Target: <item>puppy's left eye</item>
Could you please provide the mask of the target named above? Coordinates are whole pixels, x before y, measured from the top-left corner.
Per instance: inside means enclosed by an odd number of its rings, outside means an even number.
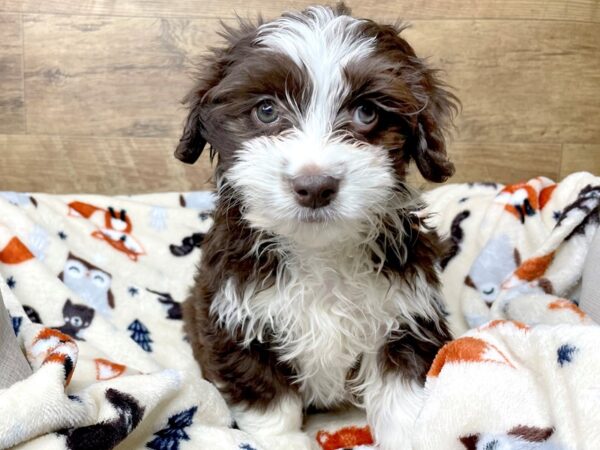
[[[263,100],[255,109],[255,115],[259,121],[265,124],[271,124],[275,122],[278,118],[278,112],[275,105],[273,101],[269,100]]]
[[[368,131],[372,129],[376,124],[379,116],[378,111],[376,106],[369,102],[363,102],[358,105],[354,110],[353,115],[353,124],[362,131]]]

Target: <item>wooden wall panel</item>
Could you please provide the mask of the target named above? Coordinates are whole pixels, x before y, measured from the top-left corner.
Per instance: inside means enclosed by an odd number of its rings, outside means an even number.
[[[468,18],[491,19],[526,19],[595,22],[600,22],[600,11],[597,0],[390,0],[346,0],[345,3],[350,6],[355,14],[382,19],[463,19]],[[266,17],[273,17],[286,10],[303,8],[314,3],[335,4],[337,1],[285,0],[135,0],[44,0],[0,0],[0,11],[36,13],[57,13],[62,14],[149,17],[208,17],[213,18],[232,17],[236,14],[254,17],[260,12]]]
[[[111,136],[140,136],[147,137],[176,136],[180,131],[184,111],[179,102],[191,87],[191,68],[204,48],[217,40],[216,30],[220,24],[213,20],[188,21],[173,19],[89,17],[53,15],[25,15],[25,83],[28,105],[27,116],[30,132],[44,134]]]
[[[196,63],[209,46],[218,42],[219,19],[231,22],[234,15],[274,17],[284,10],[304,7],[310,0],[116,0],[0,0],[0,190],[44,190],[52,192],[85,192],[118,193],[205,188],[209,170],[207,158],[194,167],[186,167],[172,158],[186,112],[179,102],[191,86]],[[412,20],[413,26],[404,33],[420,55],[429,57],[432,64],[444,70],[445,76],[463,102],[463,110],[457,121],[457,132],[448,148],[458,168],[454,181],[494,180],[507,183],[539,175],[558,179],[573,171],[585,169],[600,172],[600,6],[599,0],[348,0],[356,14],[390,22],[400,18]]]
[[[196,166],[191,167],[177,162],[172,155],[172,143],[171,139],[145,138],[111,138],[73,137],[38,135],[0,135],[0,154],[2,158],[0,181],[0,190],[9,190],[39,192],[129,194],[164,191],[176,191],[209,188],[210,169],[207,152]]]
[[[597,142],[593,144],[564,144],[563,149],[561,168],[561,177],[577,171],[585,171],[600,175],[600,144]]]
[[[22,37],[21,16],[14,14],[0,14],[0,133],[9,132],[25,132],[24,102],[22,57]]]
[[[405,34],[421,55],[430,56],[431,61],[446,72],[448,82],[454,87],[463,104],[463,110],[457,122],[458,138],[463,141],[488,142],[600,142],[600,24],[559,23],[547,21],[462,21],[446,20],[442,21],[417,21]]]

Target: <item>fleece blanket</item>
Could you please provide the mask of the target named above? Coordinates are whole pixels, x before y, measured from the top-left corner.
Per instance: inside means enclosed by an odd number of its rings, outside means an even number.
[[[213,195],[207,192],[119,197],[6,193],[0,194],[0,288],[19,343],[34,373],[0,392],[0,448],[39,449],[157,449],[258,450],[299,448],[293,437],[264,438],[232,428],[231,414],[216,388],[202,378],[182,330],[180,305],[192,283],[204,234],[210,228]],[[430,206],[422,212],[453,244],[441,267],[449,316],[456,339],[441,349],[427,376],[425,404],[417,420],[413,437],[414,449],[518,450],[600,449],[600,329],[577,306],[583,261],[600,221],[600,178],[579,172],[557,184],[542,177],[511,186],[475,183],[445,186],[425,194]],[[363,415],[358,409],[309,416],[304,427],[315,449],[372,448],[372,438]]]

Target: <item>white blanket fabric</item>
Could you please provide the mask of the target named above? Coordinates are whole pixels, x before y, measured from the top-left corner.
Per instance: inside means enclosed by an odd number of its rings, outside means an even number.
[[[39,449],[243,449],[295,449],[292,437],[264,439],[231,428],[231,415],[217,390],[202,378],[182,331],[180,304],[186,297],[200,254],[199,246],[211,223],[212,196],[208,193],[164,194],[129,197],[71,196],[5,193],[0,196],[0,288],[22,349],[34,371],[30,377],[0,391],[0,448]],[[426,386],[427,400],[417,421],[414,436],[415,449],[523,449],[600,449],[600,330],[576,305],[583,264],[590,242],[600,222],[600,178],[580,172],[557,184],[543,178],[512,186],[485,184],[449,185],[427,193],[429,220],[451,239],[454,251],[444,262],[442,274],[453,331],[460,337],[441,349],[429,373]],[[367,448],[373,443],[362,412],[353,411],[310,416],[304,426],[316,449]]]

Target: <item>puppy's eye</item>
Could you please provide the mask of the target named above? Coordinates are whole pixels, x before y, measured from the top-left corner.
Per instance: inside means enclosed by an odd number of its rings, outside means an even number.
[[[353,115],[353,122],[357,127],[363,131],[368,131],[372,129],[377,122],[378,118],[378,111],[376,106],[369,102],[363,102],[358,105],[355,109]]]
[[[261,123],[270,124],[274,122],[278,119],[278,113],[274,103],[270,100],[264,100],[256,107],[255,112],[256,116]]]

